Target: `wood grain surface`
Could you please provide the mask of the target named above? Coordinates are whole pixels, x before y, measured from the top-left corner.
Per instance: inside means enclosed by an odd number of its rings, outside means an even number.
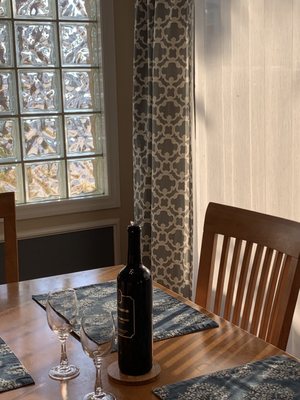
[[[115,279],[121,266],[115,266],[76,273],[14,283],[0,286],[0,335],[15,353],[34,379],[35,385],[25,387],[7,392],[1,393],[1,400],[81,400],[85,394],[93,390],[95,372],[93,363],[83,352],[80,342],[73,337],[69,338],[67,346],[70,362],[77,364],[81,371],[79,377],[66,383],[61,383],[48,378],[48,369],[59,362],[59,355],[60,349],[57,337],[49,328],[47,324],[45,311],[30,298],[34,294],[41,294],[55,288],[66,287],[75,287]],[[106,370],[108,365],[117,360],[117,354],[113,353],[105,359],[103,371],[103,384],[105,389],[115,394],[117,400],[153,400],[158,398],[150,391],[155,387],[238,365],[277,354],[283,354],[283,352],[230,323],[225,321],[211,313],[206,313],[219,323],[219,328],[217,328],[160,341],[154,343],[154,357],[161,367],[161,371],[158,379],[145,385],[135,386],[130,386],[117,383],[109,379]],[[205,312],[202,308],[187,300],[182,300],[196,308]],[[178,298],[182,298],[168,290],[166,291]]]

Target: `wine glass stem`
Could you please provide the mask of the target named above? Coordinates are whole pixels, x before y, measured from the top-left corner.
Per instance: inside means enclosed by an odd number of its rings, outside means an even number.
[[[66,349],[66,339],[60,339],[61,347],[61,352],[60,365],[62,368],[66,368],[68,365],[68,361]]]
[[[101,396],[102,392],[102,387],[101,372],[101,368],[102,362],[101,358],[96,358],[95,357],[94,362],[96,369],[95,390],[94,388],[96,397],[97,396]]]

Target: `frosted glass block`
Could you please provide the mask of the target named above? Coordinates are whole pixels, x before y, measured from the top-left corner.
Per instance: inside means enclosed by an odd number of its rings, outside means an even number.
[[[61,50],[61,57],[63,66],[81,65],[87,66],[89,65],[98,66],[97,34],[97,28],[96,24],[90,23],[85,23],[77,24],[74,23],[70,24],[60,24]]]
[[[66,19],[85,19],[96,20],[96,0],[58,0],[59,17]]]
[[[0,165],[0,193],[7,192],[15,192],[16,200],[17,203],[21,203],[24,202],[23,189],[23,184],[22,169],[21,164],[11,164],[9,165]]]
[[[61,134],[62,130],[60,117],[36,117],[32,118],[22,118],[21,123],[22,127],[23,149],[24,159],[41,159],[62,157],[62,143]]]
[[[103,194],[103,186],[101,178],[102,160],[99,156],[99,158],[81,159],[68,161],[68,179],[69,193],[70,197],[77,197],[89,195],[99,194]]]
[[[58,199],[66,197],[65,196],[64,186],[65,184],[63,162],[61,161],[48,161],[50,162],[45,162],[25,164],[25,174],[26,182],[27,202],[35,202],[48,200],[53,199]]]
[[[0,0],[0,18],[7,18],[11,17],[10,0]]]
[[[13,72],[2,70],[0,73],[0,115],[3,115],[16,113],[16,105],[15,101],[16,97],[15,76]]]
[[[100,109],[99,90],[99,83],[98,74],[94,71],[90,70],[82,71],[63,71],[64,107],[65,111],[78,111],[82,110],[93,111],[97,111]]]
[[[0,22],[0,66],[2,67],[6,67],[13,66],[11,47],[11,39],[12,35],[11,24],[8,22]]]
[[[0,163],[11,161],[15,161],[20,160],[20,147],[18,131],[18,126],[17,119],[13,118],[7,119],[0,119]]]
[[[22,96],[20,100],[21,113],[30,113],[32,112],[51,113],[60,111],[60,100],[59,87],[58,72],[53,70],[43,71],[31,71],[19,70],[19,85]]]
[[[96,153],[101,154],[102,152],[101,138],[100,135],[101,131],[100,122],[101,122],[99,114],[89,115],[74,115],[66,116],[65,119],[66,145],[68,155],[79,155],[83,153],[91,154]]]
[[[22,18],[26,17],[35,18],[43,18],[52,19],[56,17],[55,10],[55,1],[53,0],[13,0],[13,4],[14,14],[15,18]]]
[[[56,46],[56,41],[57,43],[55,26],[50,23],[36,23],[32,24],[22,23],[15,23],[15,31],[17,51],[17,62],[19,66],[49,67],[57,65]]]

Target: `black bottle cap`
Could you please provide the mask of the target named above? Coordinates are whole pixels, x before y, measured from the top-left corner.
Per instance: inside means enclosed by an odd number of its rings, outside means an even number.
[[[129,233],[140,233],[141,231],[141,227],[137,224],[136,224],[132,221],[131,220],[130,224],[127,229]]]

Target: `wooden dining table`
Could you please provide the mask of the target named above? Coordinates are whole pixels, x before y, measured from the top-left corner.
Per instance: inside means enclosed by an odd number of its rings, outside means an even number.
[[[34,385],[26,386],[0,394],[1,400],[81,400],[85,394],[93,390],[95,373],[93,362],[84,354],[79,340],[72,336],[68,339],[67,346],[69,361],[80,367],[80,374],[77,378],[63,383],[48,378],[48,370],[59,362],[59,356],[60,348],[58,338],[48,327],[45,310],[32,299],[32,295],[46,293],[56,288],[67,287],[77,287],[111,280],[116,278],[121,266],[114,266],[67,274],[0,285],[0,336],[16,355],[35,381]],[[113,393],[118,400],[153,400],[158,398],[151,392],[153,388],[224,369],[229,368],[277,354],[285,354],[283,351],[263,341],[232,324],[213,314],[208,312],[190,301],[164,288],[170,294],[174,296],[193,307],[207,314],[218,323],[220,327],[154,342],[154,360],[160,365],[161,371],[159,376],[151,383],[136,385],[127,385],[113,381],[107,374],[107,367],[113,362],[117,360],[117,352],[113,353],[106,357],[103,364],[103,385],[105,389]]]

